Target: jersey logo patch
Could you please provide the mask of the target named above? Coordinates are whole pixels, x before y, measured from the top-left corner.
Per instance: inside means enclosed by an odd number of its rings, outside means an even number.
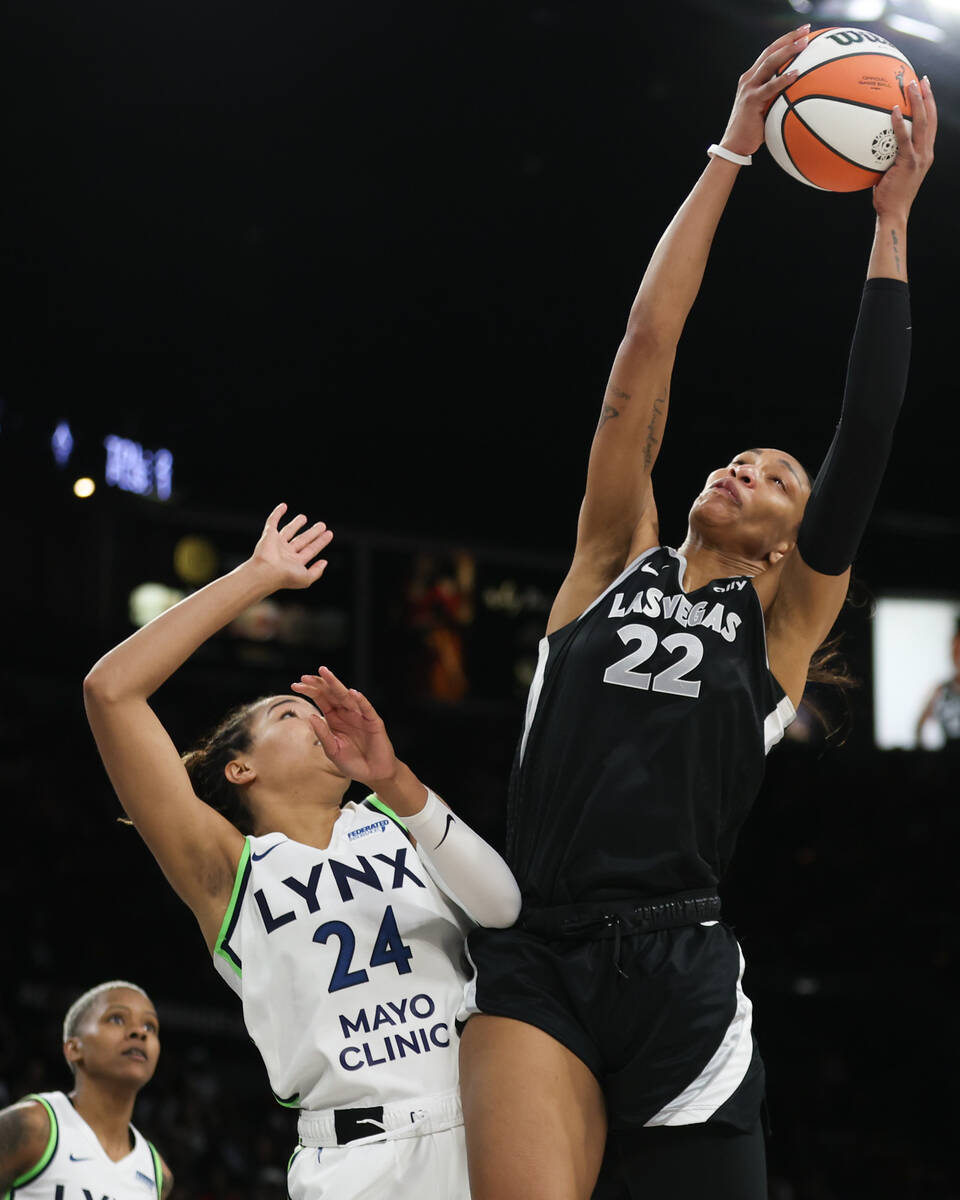
[[[138,1169],[136,1172],[136,1178],[146,1184],[152,1189],[155,1185],[154,1179]]]
[[[276,843],[261,853],[252,853],[251,856],[252,860],[256,861],[260,861],[264,858],[279,846],[283,844],[286,839],[283,841]]]
[[[347,840],[356,840],[373,834],[382,832],[390,826],[390,820],[385,818],[370,824],[351,831],[347,835]]]
[[[649,573],[655,576],[659,576],[659,571],[655,568],[649,564],[643,564],[641,567],[641,571]]]

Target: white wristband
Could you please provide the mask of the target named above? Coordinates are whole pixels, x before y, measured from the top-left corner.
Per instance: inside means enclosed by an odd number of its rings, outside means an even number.
[[[752,155],[740,155],[718,144],[713,143],[708,147],[707,152],[709,156],[717,156],[737,165],[748,166],[752,164]]]

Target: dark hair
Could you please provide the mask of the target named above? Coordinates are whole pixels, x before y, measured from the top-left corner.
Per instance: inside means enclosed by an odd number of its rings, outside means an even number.
[[[845,741],[851,717],[850,692],[860,686],[861,680],[852,674],[841,650],[843,632],[828,637],[812,655],[808,668],[803,702],[822,726],[828,741],[844,731],[839,743]],[[872,594],[862,581],[851,573],[847,591],[841,611],[845,608],[866,609],[868,617],[873,615],[874,607]],[[830,689],[834,697],[839,697],[842,702],[843,716],[839,721],[830,719],[819,699],[810,698],[809,684],[818,689]]]
[[[181,757],[195,792],[200,799],[222,814],[244,835],[254,833],[254,821],[245,790],[229,782],[225,774],[225,767],[237,755],[249,750],[252,744],[250,725],[254,713],[266,696],[232,709],[211,732],[194,748]]]

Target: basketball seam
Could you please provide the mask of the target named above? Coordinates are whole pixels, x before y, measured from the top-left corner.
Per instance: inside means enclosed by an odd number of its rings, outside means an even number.
[[[873,171],[845,155],[835,147],[826,141],[806,122],[795,108],[791,106],[797,119],[812,136],[834,155],[851,165],[868,174],[882,173],[877,168]],[[806,174],[794,163],[796,169],[807,178]],[[784,146],[789,154],[786,138],[783,138]],[[828,97],[834,100],[835,97]],[[791,154],[791,161],[794,161]]]
[[[871,105],[860,101],[834,95],[824,94],[809,94],[791,102],[791,106],[795,109],[807,101],[815,99],[824,100],[835,103],[844,104],[890,115],[890,110],[882,106]],[[904,116],[904,120],[912,123],[912,117]]]
[[[861,51],[853,54],[841,56],[815,64],[801,73],[797,77],[788,87],[793,87],[808,75],[821,68],[835,62],[846,61],[855,57],[888,57],[905,66],[910,65],[897,56],[870,51]]]
[[[800,177],[814,186],[820,186],[814,184],[801,169],[795,160],[790,150],[785,133],[785,123],[793,107],[788,97],[787,98],[781,91],[780,96],[784,99],[786,106],[784,113],[781,119],[780,128],[781,143],[788,158]]]

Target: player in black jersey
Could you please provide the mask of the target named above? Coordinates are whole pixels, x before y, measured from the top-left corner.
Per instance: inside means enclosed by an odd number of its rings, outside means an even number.
[[[687,537],[679,551],[661,546],[650,475],[662,438],[675,348],[703,275],[714,232],[740,170],[763,140],[763,113],[794,75],[775,73],[808,42],[808,25],[773,42],[741,78],[723,141],[662,238],[643,277],[611,374],[591,452],[574,558],[550,613],[511,783],[507,853],[523,892],[524,908],[516,929],[472,932],[468,945],[477,973],[465,1001],[461,1080],[474,1200],[587,1200],[596,1184],[606,1141],[609,1155],[596,1195],[665,1200],[758,1200],[766,1194],[761,1112],[764,1067],[754,1048],[749,1001],[741,989],[743,959],[731,928],[722,923],[716,891],[760,782],[765,753],[781,736],[800,702],[811,658],[830,631],[847,592],[849,569],[880,483],[906,382],[910,323],[905,260],[907,217],[932,157],[937,114],[928,80],[911,87],[912,130],[894,109],[899,157],[873,191],[876,225],[839,427],[815,482],[791,454],[766,447],[748,449],[711,473],[690,511]]]

